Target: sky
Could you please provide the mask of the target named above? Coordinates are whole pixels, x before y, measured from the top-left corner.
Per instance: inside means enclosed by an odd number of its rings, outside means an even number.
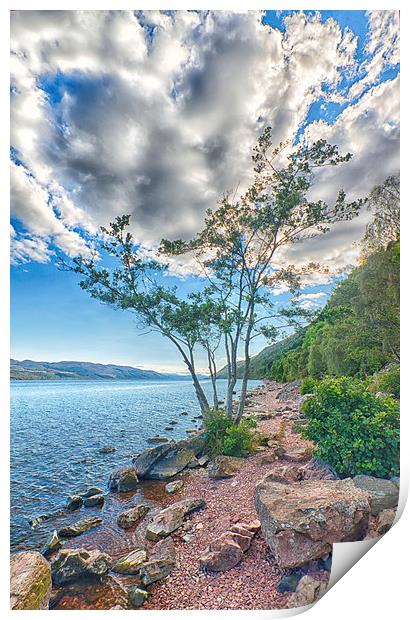
[[[11,346],[13,358],[55,361],[70,359],[132,365],[160,370],[184,370],[172,345],[158,335],[138,333],[131,315],[113,310],[89,298],[79,287],[76,275],[56,269],[57,256],[87,255],[98,228],[122,213],[131,213],[134,237],[146,250],[154,251],[161,238],[188,238],[199,231],[206,209],[214,207],[223,192],[238,185],[244,188],[250,179],[252,146],[266,125],[271,125],[275,144],[289,139],[290,146],[323,138],[354,154],[351,162],[319,174],[312,194],[330,202],[342,187],[350,200],[367,195],[373,187],[399,171],[399,28],[397,11],[262,11],[242,12],[14,11],[11,16]],[[365,211],[352,222],[340,224],[318,240],[293,246],[283,259],[296,264],[318,259],[337,271],[353,265],[369,214]],[[302,292],[305,307],[323,306],[336,280],[310,282]],[[171,278],[185,294],[198,285],[189,261],[175,261]],[[265,345],[258,338],[254,353]]]

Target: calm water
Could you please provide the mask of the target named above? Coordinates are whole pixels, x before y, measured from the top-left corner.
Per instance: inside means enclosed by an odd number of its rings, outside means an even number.
[[[38,548],[58,521],[46,521],[35,529],[31,528],[28,522],[31,518],[63,507],[68,495],[88,483],[106,488],[107,477],[113,469],[129,464],[132,456],[150,446],[146,440],[157,433],[176,440],[188,436],[185,430],[197,427],[192,418],[200,412],[190,381],[149,382],[141,381],[25,381],[13,382],[11,388],[11,541],[13,549]],[[117,448],[113,454],[99,454],[98,450],[108,446]],[[171,419],[178,422],[173,431],[164,431]],[[211,382],[203,381],[204,389],[211,396]],[[224,393],[226,381],[220,381],[220,394]],[[256,387],[260,382],[252,381],[249,388]],[[107,502],[104,510],[108,510],[113,499]],[[181,415],[185,410],[189,416]]]

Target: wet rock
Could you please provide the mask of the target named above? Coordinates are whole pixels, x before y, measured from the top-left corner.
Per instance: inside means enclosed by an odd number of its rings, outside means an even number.
[[[168,442],[168,438],[167,437],[159,436],[154,436],[147,439],[148,444],[149,443],[161,443]]]
[[[256,487],[256,508],[261,522],[263,534],[279,565],[282,569],[298,567],[331,551],[331,543],[347,541],[362,540],[367,532],[370,513],[370,507],[367,493],[355,487],[351,479],[339,480],[317,480],[297,482],[292,484],[285,484],[275,481],[273,476],[269,475]]]
[[[377,535],[384,535],[392,526],[394,522],[396,515],[396,511],[392,509],[386,509],[381,511],[378,517],[376,528]]]
[[[318,600],[325,592],[327,588],[327,584],[325,581],[316,579],[310,575],[306,575],[300,579],[295,592],[289,599],[287,605],[289,607],[301,607],[309,605]]]
[[[43,610],[48,609],[51,592],[51,570],[49,562],[38,552],[21,552],[10,555],[10,608],[13,610]]]
[[[84,506],[87,507],[101,506],[103,505],[105,500],[104,495],[100,494],[96,495],[94,495],[84,499]]]
[[[42,555],[46,556],[50,554],[57,549],[63,544],[59,537],[57,533],[57,530],[54,530],[50,535],[48,539],[40,551]]]
[[[133,584],[128,590],[128,595],[130,603],[135,607],[141,607],[145,602],[148,598],[149,594],[147,591]]]
[[[140,575],[143,585],[147,586],[155,582],[168,576],[171,572],[175,564],[166,560],[160,559],[152,560],[143,564],[140,570]]]
[[[195,456],[194,452],[191,449],[175,449],[152,466],[149,471],[149,478],[157,480],[166,480],[173,477],[181,472],[192,460]]]
[[[110,490],[119,492],[123,492],[135,489],[138,484],[138,479],[136,471],[134,467],[124,467],[112,473],[109,478],[108,483]]]
[[[186,516],[196,510],[205,507],[205,501],[202,499],[186,499],[175,503],[159,512],[152,520],[147,527],[145,535],[148,540],[158,540],[167,536],[180,527],[183,523]]]
[[[243,558],[244,553],[249,549],[253,537],[260,527],[260,522],[256,520],[248,523],[244,522],[237,523],[231,526],[230,529],[210,543],[207,550],[200,558],[200,568],[218,572],[229,570],[238,564]]]
[[[382,511],[397,506],[399,497],[399,491],[396,485],[391,480],[383,479],[365,475],[358,475],[353,478],[353,482],[356,487],[368,493],[370,497],[370,502],[372,515],[377,516]]]
[[[184,412],[186,411],[182,412],[179,414],[182,416],[188,416],[189,415],[188,412]]]
[[[165,485],[165,491],[169,494],[173,494],[177,492],[182,489],[183,485],[183,481],[181,480],[175,480]]]
[[[165,431],[173,431],[174,429],[174,427],[172,426],[167,426],[166,428],[165,426]]]
[[[124,529],[129,529],[137,523],[142,520],[142,519],[150,509],[150,506],[143,504],[139,504],[123,512],[118,515],[117,522],[118,526]]]
[[[160,459],[167,455],[176,445],[176,441],[170,441],[165,444],[162,444],[150,449],[144,451],[133,459],[133,464],[138,477],[142,478],[146,477],[151,467]]]
[[[79,495],[83,498],[91,497],[91,496],[103,494],[103,490],[98,487],[90,487],[78,493],[78,495]]]
[[[208,474],[209,478],[213,479],[217,479],[228,478],[233,476],[237,473],[244,463],[244,459],[236,457],[226,456],[217,456],[208,466]]]
[[[66,505],[66,509],[69,511],[74,511],[80,508],[83,504],[83,498],[78,495],[72,495],[68,497]]]
[[[33,529],[43,522],[51,519],[60,517],[65,515],[67,511],[63,510],[57,510],[52,512],[40,515],[39,516],[29,520],[29,523]]]
[[[58,530],[58,535],[63,538],[70,537],[76,537],[89,530],[100,525],[102,523],[103,519],[99,517],[92,517],[85,519],[81,520],[73,524],[63,527]]]
[[[98,450],[98,453],[101,454],[105,455],[106,454],[111,454],[115,452],[116,452],[116,448],[111,446],[105,446],[107,447],[103,447]]]
[[[145,549],[137,549],[127,554],[115,562],[112,567],[113,571],[120,574],[138,574],[141,566],[147,559],[147,554]]]
[[[147,479],[166,480],[175,476],[187,466],[194,457],[198,457],[203,453],[205,446],[204,432],[195,432],[195,435],[185,440],[177,441],[169,441],[165,444],[161,444],[145,451],[133,459],[133,464],[137,473],[138,477]]]
[[[85,577],[100,577],[106,574],[110,570],[112,563],[110,556],[97,550],[88,551],[85,549],[66,549],[61,551],[51,565],[52,576],[53,582],[57,585],[61,585],[79,580]]]

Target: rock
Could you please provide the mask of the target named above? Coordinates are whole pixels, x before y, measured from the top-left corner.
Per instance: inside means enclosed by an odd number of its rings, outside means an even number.
[[[288,459],[297,462],[301,462],[307,459],[311,458],[312,453],[312,449],[308,447],[304,447],[300,448],[295,448],[286,450],[284,456]]]
[[[83,504],[83,498],[78,495],[72,495],[68,497],[66,504],[66,509],[69,511],[73,511],[79,509]]]
[[[168,442],[168,438],[167,437],[159,436],[154,436],[147,439],[148,444],[149,443],[161,443]]]
[[[316,579],[309,575],[305,575],[300,579],[295,592],[288,600],[287,607],[301,607],[309,605],[318,600],[325,592],[327,588],[327,583],[324,581]]]
[[[75,581],[87,577],[99,577],[105,574],[110,570],[112,562],[110,556],[97,550],[88,551],[85,549],[66,549],[59,552],[57,558],[52,562],[51,569],[53,582],[57,585],[61,585]]]
[[[138,479],[136,471],[134,467],[124,467],[112,473],[109,478],[108,483],[110,490],[119,492],[123,492],[135,489],[138,484]]]
[[[63,527],[58,530],[58,535],[61,537],[76,537],[89,530],[96,527],[102,523],[103,519],[99,517],[92,517],[90,518],[81,520],[73,524]]]
[[[326,480],[335,480],[339,479],[337,473],[327,464],[323,461],[317,458],[313,458],[301,467],[299,469],[300,474],[303,480],[319,479]]]
[[[60,540],[56,530],[54,530],[50,535],[48,539],[40,551],[41,554],[45,556],[49,555],[51,553],[57,549],[62,545],[62,541]]]
[[[88,497],[84,499],[84,506],[86,507],[101,506],[103,505],[105,500],[104,495],[100,494],[99,495],[95,495]]]
[[[165,426],[165,431],[172,431],[174,430],[173,426],[167,426],[166,428]]]
[[[170,441],[145,451],[133,459],[134,466],[139,477],[149,479],[166,480],[175,476],[181,471],[192,461],[194,457],[199,457],[204,450],[205,446],[204,432],[196,432],[193,436],[187,439],[176,442]]]
[[[291,592],[295,592],[295,591],[300,580],[303,576],[303,574],[300,570],[296,570],[286,575],[284,575],[277,585],[276,588],[278,592],[283,593]]]
[[[372,515],[376,516],[383,510],[397,506],[399,497],[399,491],[396,485],[390,480],[364,475],[358,475],[353,478],[353,482],[356,487],[368,493],[370,497],[370,503]]]
[[[140,521],[146,514],[149,510],[150,506],[143,504],[139,504],[123,512],[118,515],[117,522],[118,526],[124,529],[128,529]]]
[[[175,503],[168,507],[162,510],[155,516],[147,527],[145,535],[148,540],[156,541],[167,536],[180,527],[183,523],[185,516],[186,516],[195,510],[205,507],[205,503],[203,499],[186,499]]]
[[[47,520],[60,517],[65,515],[67,511],[63,510],[58,510],[45,514],[40,515],[30,520],[29,519],[29,523],[33,529],[43,522]]]
[[[207,465],[210,460],[210,457],[207,455],[203,455],[205,456],[201,456],[198,460],[198,463],[200,467],[205,467],[203,466]]]
[[[192,457],[194,458],[188,463],[187,467],[188,469],[192,469],[196,468],[200,466],[199,463],[198,459],[196,457]]]
[[[139,455],[133,459],[133,463],[136,473],[139,478],[145,478],[147,475],[151,467],[160,459],[167,455],[176,445],[176,441],[170,441],[165,444],[162,444],[150,449],[144,451]]]
[[[188,416],[189,415],[188,412],[184,412],[186,411],[182,412],[179,414],[182,416]]]
[[[127,554],[115,562],[112,567],[113,571],[120,574],[138,574],[141,566],[147,559],[147,554],[145,549],[137,549]]]
[[[367,493],[355,487],[351,479],[339,480],[317,480],[297,482],[290,484],[285,484],[275,481],[274,476],[269,475],[256,487],[256,508],[261,522],[263,534],[279,565],[283,569],[298,567],[331,551],[331,544],[337,542],[362,540],[367,531],[370,513],[370,507]]]
[[[162,560],[166,560],[171,563],[175,564],[176,560],[176,550],[172,538],[168,538],[160,539],[154,546],[151,553],[151,559]]]
[[[145,602],[148,599],[149,593],[145,590],[133,584],[128,590],[128,595],[130,603],[135,607],[141,607]]]
[[[209,478],[214,479],[219,479],[228,478],[234,476],[239,470],[244,463],[244,459],[242,458],[227,456],[217,456],[208,466],[208,472]]]
[[[52,586],[51,579],[51,570],[49,562],[38,552],[21,552],[10,555],[10,608],[13,610],[43,610],[48,609]]]
[[[218,572],[229,570],[238,564],[243,558],[244,553],[249,549],[252,539],[260,526],[260,521],[255,521],[248,523],[242,522],[232,525],[229,530],[225,532],[211,543],[206,551],[200,558],[200,568]]]
[[[384,535],[392,526],[394,522],[396,515],[396,511],[391,509],[386,509],[381,511],[378,517],[376,528],[377,535]]]
[[[171,572],[174,566],[174,564],[166,560],[159,559],[157,560],[152,560],[143,564],[140,570],[140,575],[143,585],[147,586],[155,582],[168,576]]]
[[[400,478],[396,476],[393,476],[390,480],[396,485],[399,490],[400,487]]]
[[[173,477],[181,472],[192,460],[195,456],[194,451],[187,449],[175,449],[153,465],[149,471],[149,479],[166,480]]]
[[[183,481],[181,480],[177,480],[169,483],[165,485],[165,491],[169,494],[173,494],[182,489],[183,485]]]
[[[108,446],[107,447],[103,447],[98,450],[98,453],[101,454],[110,454],[115,452],[117,448]]]
[[[90,497],[95,495],[99,495],[103,494],[103,490],[102,490],[98,487],[90,487],[84,491],[77,493],[83,498],[85,498]]]

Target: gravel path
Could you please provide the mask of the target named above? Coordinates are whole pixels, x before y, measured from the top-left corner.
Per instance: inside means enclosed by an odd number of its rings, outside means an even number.
[[[174,501],[187,497],[203,497],[208,507],[192,516],[187,525],[187,529],[192,538],[189,542],[184,542],[180,534],[173,536],[177,552],[177,567],[169,578],[153,585],[150,589],[152,594],[143,609],[278,609],[285,607],[290,594],[280,594],[276,587],[283,574],[275,562],[266,543],[260,533],[255,537],[249,550],[240,564],[226,572],[207,574],[199,570],[199,558],[211,540],[225,531],[236,519],[251,520],[257,518],[255,507],[255,486],[272,469],[285,463],[284,458],[272,464],[261,464],[263,451],[244,460],[244,466],[233,478],[215,481],[209,479],[205,470],[194,470],[184,478],[184,488],[174,497]],[[288,449],[310,445],[297,434],[291,432],[292,419],[296,414],[296,393],[290,394],[291,400],[283,402],[276,399],[278,389],[269,384],[251,393],[247,411],[261,416],[265,413],[276,416],[259,421],[258,430],[269,435],[277,432],[283,419],[286,425],[286,434],[283,446]]]

